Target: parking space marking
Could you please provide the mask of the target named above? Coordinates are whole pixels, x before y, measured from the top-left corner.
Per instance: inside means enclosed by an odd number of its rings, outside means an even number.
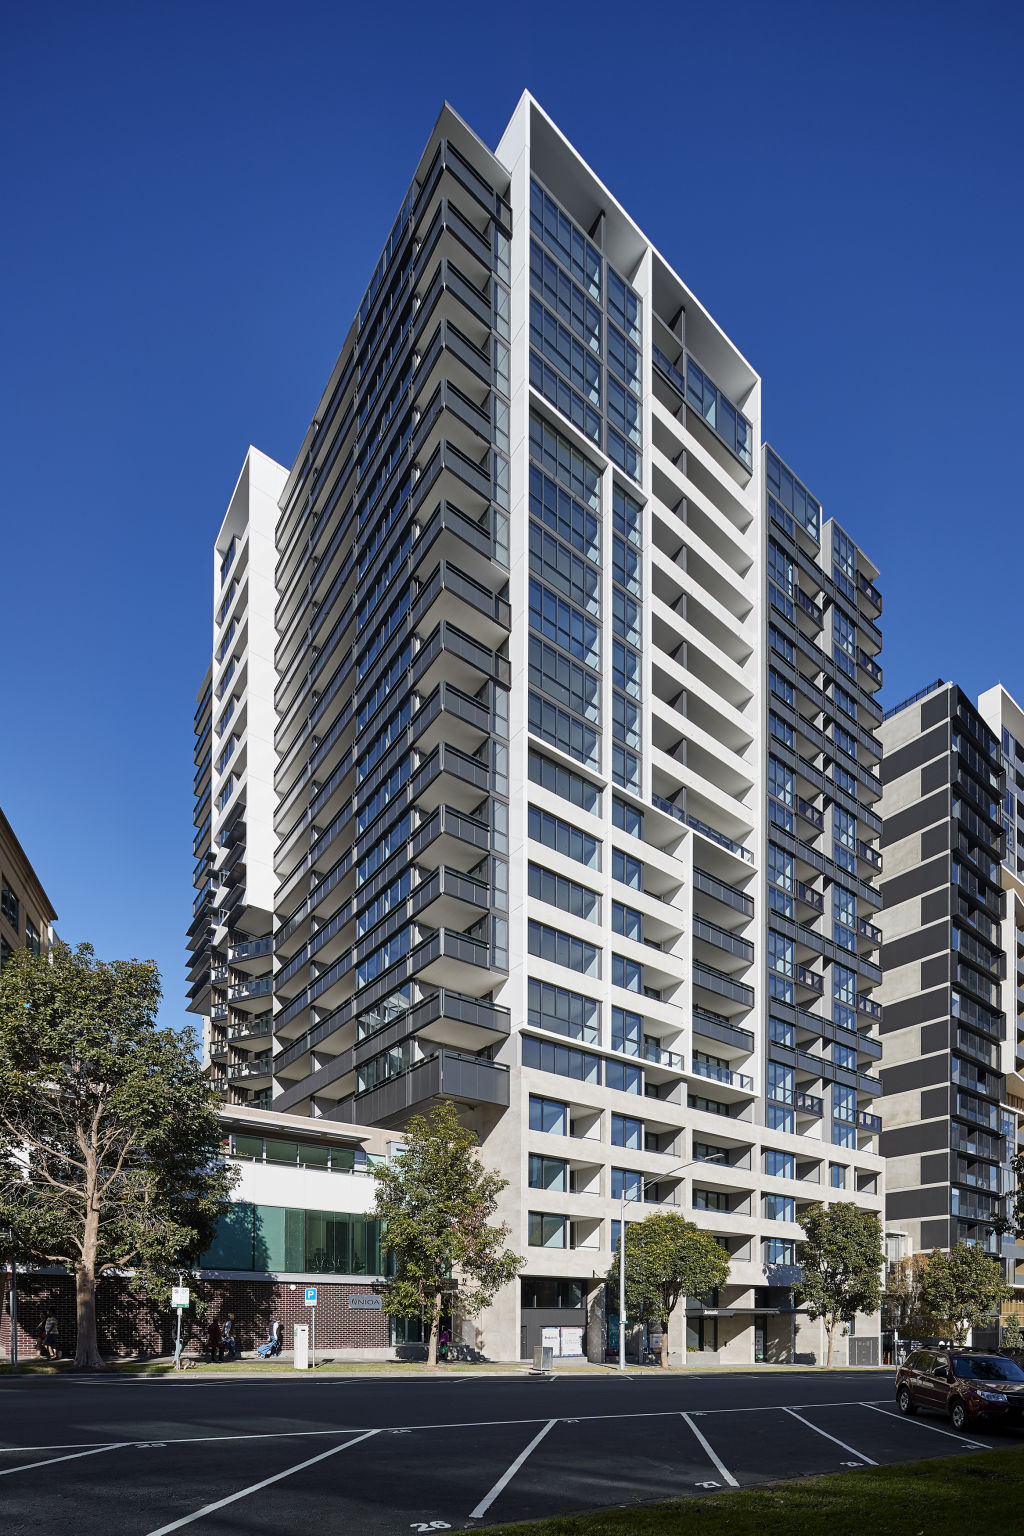
[[[711,1460],[729,1485],[735,1487],[739,1486],[737,1480],[727,1469],[702,1433],[693,1422],[688,1412],[682,1412],[680,1416],[685,1420],[695,1436],[700,1443]]]
[[[987,1445],[974,1441],[952,1431],[942,1429],[926,1421],[921,1421],[915,1416],[906,1416],[892,1412],[892,1410],[881,1407],[873,1403],[864,1402],[859,1405],[888,1416],[896,1418],[903,1422],[908,1422],[956,1440],[969,1447],[980,1449],[991,1449]]]
[[[98,1446],[69,1455],[48,1458],[42,1461],[32,1463],[22,1466],[0,1470],[0,1476],[5,1476],[42,1467],[47,1467],[57,1463],[78,1459],[111,1450],[121,1448],[134,1442],[117,1442]]]
[[[555,1424],[559,1422],[557,1418],[551,1418],[513,1462],[484,1498],[474,1509],[468,1518],[477,1519],[482,1517],[497,1497]],[[153,1536],[160,1536],[160,1533],[153,1533]]]
[[[790,1407],[784,1407],[783,1411],[789,1414],[823,1437],[829,1440],[856,1457],[866,1465],[877,1466],[878,1463],[845,1442],[830,1434],[811,1421],[807,1419]]]
[[[189,1515],[154,1530],[148,1536],[164,1536],[265,1488],[346,1450],[381,1432],[374,1428],[295,1466],[249,1486],[225,1498],[206,1505]]]

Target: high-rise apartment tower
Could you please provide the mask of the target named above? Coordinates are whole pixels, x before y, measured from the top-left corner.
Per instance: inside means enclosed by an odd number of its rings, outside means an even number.
[[[230,763],[215,782],[210,844],[197,809],[199,872],[214,971],[197,979],[196,1008],[211,1009],[211,1055],[234,1097],[256,1080],[231,1072],[263,1010],[235,961],[273,932],[273,1057],[256,1050],[277,1110],[400,1128],[440,1096],[457,1101],[489,1161],[510,1180],[501,1208],[525,1270],[479,1323],[479,1344],[497,1358],[529,1352],[544,1327],[601,1359],[607,1343],[603,1285],[623,1219],[677,1209],[709,1229],[732,1259],[729,1285],[688,1307],[688,1345],[739,1361],[818,1349],[820,1332],[788,1306],[801,1207],[822,1198],[882,1207],[876,1121],[872,1115],[874,907],[878,610],[874,568],[761,440],[761,379],[533,99],[525,94],[494,153],[446,106],[429,140],[295,462],[276,499],[274,631],[272,819],[256,809],[241,775],[222,806]],[[272,899],[248,890],[228,909],[235,819],[274,838]],[[217,728],[236,695],[227,672],[254,627],[231,629],[217,585],[212,758],[226,750]],[[870,1359],[878,1323],[863,1322],[850,1353]]]

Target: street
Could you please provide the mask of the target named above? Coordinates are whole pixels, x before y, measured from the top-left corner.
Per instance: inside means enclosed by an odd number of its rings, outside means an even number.
[[[888,1372],[699,1375],[651,1373],[628,1378],[451,1376],[392,1381],[366,1376],[202,1379],[120,1377],[2,1382],[0,1386],[0,1508],[5,1532],[20,1536],[75,1531],[75,1536],[161,1536],[184,1528],[202,1536],[255,1531],[266,1536],[303,1536],[329,1528],[360,1536],[394,1536],[411,1531],[460,1530],[605,1506],[636,1504],[870,1465],[951,1456],[1008,1440],[985,1431],[958,1436],[943,1418],[899,1418]]]

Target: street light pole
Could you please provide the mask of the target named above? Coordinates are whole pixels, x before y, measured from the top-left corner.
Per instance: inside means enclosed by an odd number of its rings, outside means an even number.
[[[625,1209],[627,1202],[624,1182],[620,1202],[619,1273],[619,1331],[618,1368],[625,1372],[626,1289],[625,1284]],[[655,1178],[649,1179],[642,1183],[640,1201],[635,1203],[642,1203],[647,1188],[701,1163],[722,1161],[727,1156],[724,1152],[717,1156],[693,1160]]]

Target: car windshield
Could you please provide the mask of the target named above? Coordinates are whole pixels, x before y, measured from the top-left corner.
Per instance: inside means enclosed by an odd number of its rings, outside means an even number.
[[[1024,1382],[1024,1371],[1012,1361],[999,1357],[961,1357],[954,1360],[955,1375],[960,1378],[989,1381]]]

